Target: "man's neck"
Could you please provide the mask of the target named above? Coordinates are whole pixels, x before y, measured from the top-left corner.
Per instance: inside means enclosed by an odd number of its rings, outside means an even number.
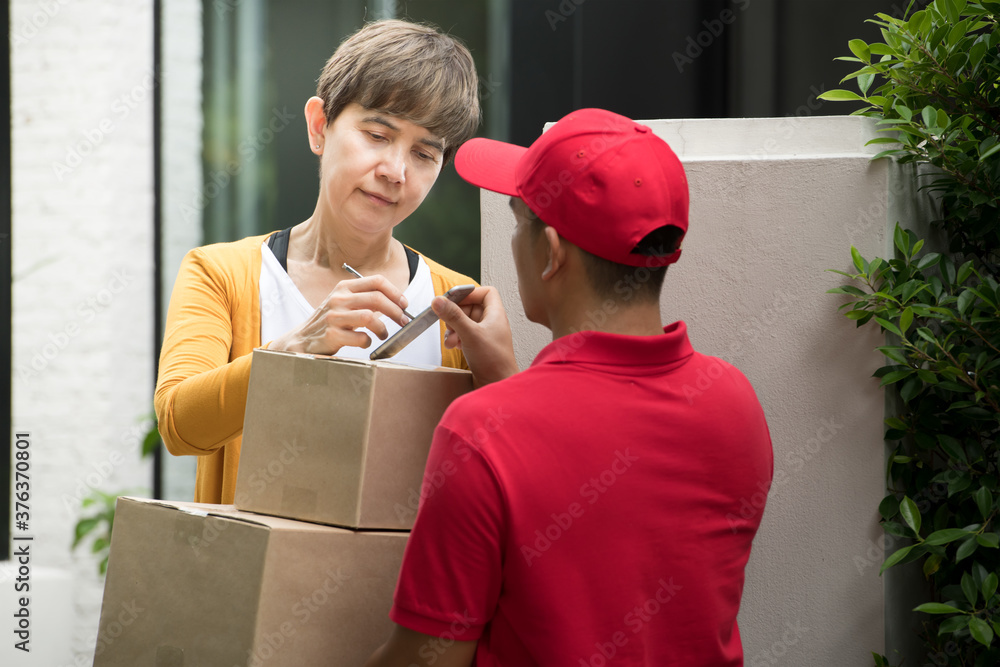
[[[638,304],[623,307],[612,300],[594,302],[590,307],[572,307],[561,309],[550,317],[550,328],[554,339],[583,330],[623,335],[640,336],[660,335],[664,332],[658,303]]]

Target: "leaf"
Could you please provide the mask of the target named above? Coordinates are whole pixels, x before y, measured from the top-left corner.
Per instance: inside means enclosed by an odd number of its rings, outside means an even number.
[[[940,265],[943,273],[949,284],[955,284],[956,272],[953,261],[947,255],[942,258]]]
[[[923,389],[923,381],[918,377],[912,377],[905,382],[900,392],[900,396],[904,402],[908,403],[914,400],[920,393]]]
[[[893,108],[899,115],[902,119],[908,122],[912,119],[913,112],[906,105],[902,103],[897,99],[894,103]],[[875,45],[871,45],[874,47]]]
[[[948,497],[952,497],[956,494],[961,492],[971,486],[971,479],[967,474],[963,474],[949,481],[948,486]]]
[[[899,381],[913,375],[914,372],[911,368],[906,370],[892,371],[881,378],[880,386],[885,386]]]
[[[924,540],[924,544],[933,546],[946,544],[962,538],[969,535],[969,531],[953,528],[949,528],[936,531],[932,533]]]
[[[878,510],[880,515],[887,520],[895,516],[899,511],[899,501],[894,494],[889,494],[880,502]]]
[[[980,155],[980,162],[987,159],[999,151],[1000,151],[1000,142],[990,148],[985,152]]]
[[[938,384],[939,380],[934,372],[925,369],[921,369],[917,371],[918,377],[924,382],[928,384]]]
[[[879,573],[880,575],[888,568],[898,563],[905,558],[916,545],[912,545],[910,546],[904,547],[896,551],[886,559],[880,569]]]
[[[889,321],[879,317],[874,318],[882,327],[882,328],[900,337],[903,337],[902,333],[896,325]]]
[[[969,50],[969,57],[970,65],[973,69],[977,68],[984,55],[985,55],[988,48],[987,42],[982,39],[978,39]]]
[[[975,301],[977,297],[975,291],[968,289],[958,295],[957,304],[958,313],[964,316],[965,312]]]
[[[941,259],[941,255],[938,253],[929,253],[918,259],[917,266],[918,269],[923,270],[931,266],[937,262]]]
[[[990,299],[982,292],[972,287],[966,289],[971,292],[985,302],[992,306],[996,307],[996,303]]]
[[[947,604],[930,602],[931,603],[923,603],[912,610],[929,614],[951,614],[956,613],[961,614],[963,611]]]
[[[984,520],[987,519],[992,509],[993,499],[991,491],[986,486],[981,486],[974,494],[978,508]]]
[[[976,538],[978,543],[985,548],[996,548],[1000,547],[1000,535],[993,533],[978,534]]]
[[[92,553],[98,553],[108,548],[110,544],[110,540],[106,537],[100,537],[95,540],[93,544],[91,549]]]
[[[962,265],[959,269],[957,273],[957,284],[961,284],[965,282],[965,281],[974,270],[973,264],[973,260],[969,260]]]
[[[926,579],[930,577],[939,570],[943,559],[939,554],[931,554],[924,562],[922,569]]]
[[[897,222],[894,232],[894,243],[897,249],[905,256],[909,256],[909,238]]]
[[[867,297],[867,293],[853,285],[843,285],[839,287],[827,290],[827,293],[842,293],[862,297]]]
[[[925,126],[929,129],[933,129],[936,127],[937,119],[937,111],[933,106],[929,105],[922,110],[922,119]]]
[[[978,545],[978,543],[975,538],[969,537],[957,548],[955,561],[956,563],[961,561],[975,552]]]
[[[863,95],[867,95],[870,88],[874,81],[875,75],[872,73],[868,73],[858,76],[858,83],[859,89]],[[880,105],[884,102],[884,98],[879,98],[873,97],[868,99],[869,104]]]
[[[972,577],[969,572],[965,572],[962,576],[960,586],[970,605],[974,608],[979,594]]]
[[[887,346],[879,346],[877,349],[890,359],[897,362],[898,364],[905,365],[908,363],[903,348]]]
[[[824,92],[817,96],[819,100],[830,101],[865,101],[865,99],[856,93],[848,90],[840,89],[835,89]]]
[[[883,158],[888,157],[900,155],[902,151],[895,149],[890,149],[878,153],[871,157],[871,161],[875,161]]]
[[[996,592],[1000,579],[995,572],[991,572],[982,583],[981,592],[985,603],[989,605],[991,599]]]
[[[953,633],[965,628],[969,625],[970,616],[962,614],[963,615],[953,616],[946,619],[941,623],[938,629],[938,635]]]
[[[155,425],[146,435],[143,441],[141,457],[143,458],[155,452],[160,442],[160,435],[157,427]]]
[[[944,8],[950,24],[958,23],[961,19],[960,11],[956,0],[943,0]]]
[[[897,417],[889,417],[884,420],[885,424],[890,427],[896,429],[904,430],[904,431],[908,429],[908,425],[904,421]]]
[[[918,293],[928,288],[927,284],[918,280],[910,280],[903,285],[901,297],[903,303],[908,302]]]
[[[83,538],[97,527],[101,519],[94,517],[81,519],[75,526],[75,536],[72,545],[74,549],[77,546]]]
[[[867,43],[860,39],[853,39],[848,42],[848,45],[852,52],[861,60],[867,62],[871,61],[871,54]]]
[[[938,434],[937,439],[938,443],[951,460],[956,461],[960,461],[967,464],[968,463],[965,451],[960,442],[953,437],[945,434]]]
[[[950,124],[950,119],[947,114],[943,109],[939,109],[937,113],[937,119],[936,126],[942,128],[947,128]]]
[[[852,259],[855,267],[859,272],[865,272],[867,263],[863,258],[858,250],[852,245],[851,250]]]
[[[993,630],[987,622],[980,618],[975,616],[970,617],[969,626],[970,633],[975,640],[988,647],[991,645],[994,635]]]
[[[899,509],[901,516],[909,527],[913,530],[915,534],[919,536],[921,525],[921,516],[918,508],[915,502],[907,496],[904,496],[900,502]]]

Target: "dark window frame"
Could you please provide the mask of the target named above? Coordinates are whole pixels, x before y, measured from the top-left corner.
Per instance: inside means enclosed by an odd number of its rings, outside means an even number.
[[[0,317],[4,321],[0,325],[0,377],[4,378],[0,392],[0,419],[5,425],[8,435],[0,452],[0,513],[4,518],[0,540],[0,561],[9,559],[11,531],[11,466],[12,444],[14,436],[12,418],[12,243],[11,231],[12,208],[10,104],[11,100],[10,41],[8,39],[8,49],[4,51],[4,70],[8,72],[6,83],[2,88],[2,99],[0,105],[4,125],[7,129],[0,144],[0,153],[7,167],[0,181],[2,191],[3,211],[0,217],[0,268],[6,287],[0,290]],[[4,3],[3,21],[4,33],[10,35],[10,3]]]

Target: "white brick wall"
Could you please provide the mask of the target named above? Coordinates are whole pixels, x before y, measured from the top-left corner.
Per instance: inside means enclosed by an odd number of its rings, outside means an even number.
[[[153,17],[151,0],[11,0],[13,187],[13,428],[32,433],[32,566],[68,574],[68,581],[46,595],[36,590],[31,609],[37,620],[31,654],[8,657],[9,640],[0,645],[0,664],[26,665],[91,664],[103,584],[96,574],[96,561],[85,549],[70,552],[73,527],[79,514],[79,499],[91,486],[107,491],[150,492],[150,463],[140,461],[138,446],[142,420],[152,412],[153,366]],[[56,628],[41,621],[64,616],[59,604],[72,604],[71,627]],[[12,598],[9,581],[2,583],[2,599]]]

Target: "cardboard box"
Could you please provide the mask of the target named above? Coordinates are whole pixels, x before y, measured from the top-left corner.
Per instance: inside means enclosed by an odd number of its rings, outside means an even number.
[[[122,497],[118,501],[94,665],[100,667],[302,667],[306,665],[360,665],[388,638],[392,625],[388,614],[408,534],[355,531],[240,512],[232,506],[166,502]]]
[[[354,528],[410,530],[413,523],[433,431],[451,400],[472,389],[472,376],[468,371],[259,350],[254,351],[234,503],[238,509]]]

